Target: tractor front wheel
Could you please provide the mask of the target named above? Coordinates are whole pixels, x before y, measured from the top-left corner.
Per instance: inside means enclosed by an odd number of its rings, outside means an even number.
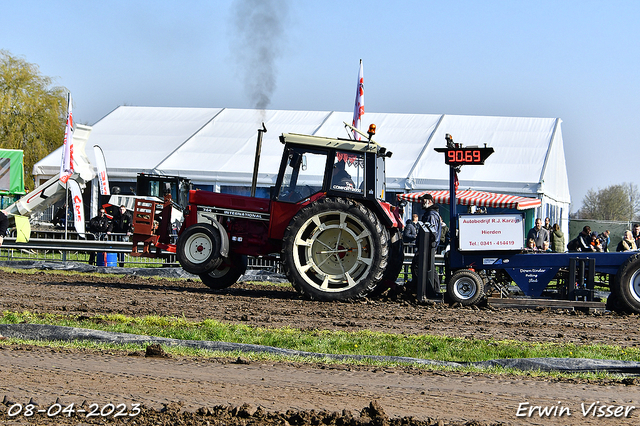
[[[300,210],[291,221],[285,232],[282,252],[285,274],[299,292],[311,299],[325,301],[354,299],[363,297],[370,293],[382,279],[386,269],[389,255],[388,232],[373,213],[362,204],[352,200],[337,198],[320,199]]]
[[[222,263],[214,270],[199,275],[203,283],[213,290],[221,290],[229,287],[236,283],[239,278],[246,272],[247,264],[247,260],[246,256],[238,255],[233,254],[227,259],[223,259]]]
[[[183,269],[188,272],[197,275],[203,274],[216,268],[222,263],[222,258],[220,253],[221,247],[220,235],[214,227],[208,224],[195,224],[186,229],[180,236],[177,241],[176,252],[177,258]]]

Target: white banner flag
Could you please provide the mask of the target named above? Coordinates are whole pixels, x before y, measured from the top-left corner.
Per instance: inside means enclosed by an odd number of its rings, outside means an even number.
[[[106,163],[103,151],[98,145],[94,145],[94,151],[97,170],[97,175],[99,183],[101,195],[110,195],[109,185],[108,180],[106,169]]]
[[[73,122],[72,113],[71,98],[69,94],[68,101],[68,111],[62,153],[62,158],[60,170],[60,180],[65,183],[73,172]]]
[[[76,230],[83,238],[85,233],[84,208],[82,195],[81,190],[78,183],[74,180],[70,179],[68,182],[68,186],[70,190],[73,204],[73,211],[75,227]]]
[[[353,119],[352,126],[359,130],[360,130],[361,118],[364,113],[364,92],[363,71],[363,67],[362,60],[360,60],[360,66],[359,70],[357,88],[355,101],[354,114]],[[354,131],[353,133],[356,140],[361,140],[361,135]]]

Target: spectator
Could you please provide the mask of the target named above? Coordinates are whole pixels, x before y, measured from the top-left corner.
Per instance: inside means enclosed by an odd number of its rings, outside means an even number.
[[[549,242],[550,240],[549,232],[542,227],[542,221],[539,217],[535,221],[535,226],[528,232],[527,237],[527,241],[532,238],[535,242],[538,250],[542,250],[543,246],[543,242],[545,241]]]
[[[601,242],[598,235],[596,231],[592,231],[590,235],[591,237],[591,241],[590,243],[591,247],[591,251],[598,252],[602,252],[603,250]]]
[[[421,196],[420,199],[422,206],[425,211],[422,217],[422,222],[430,225],[435,232],[435,241],[439,243],[442,232],[442,222],[438,207],[434,202],[432,195],[427,193]]]
[[[557,223],[553,225],[551,234],[550,235],[551,248],[553,252],[561,253],[565,251],[565,239],[564,234]]]
[[[552,227],[550,223],[550,218],[548,217],[545,218],[545,223],[543,227],[545,229],[550,233],[552,232]]]
[[[441,224],[442,228],[441,232],[440,243],[438,247],[437,254],[440,254],[449,250],[448,247],[450,243],[450,234],[449,229],[445,222],[441,219]]]
[[[414,244],[417,237],[418,228],[417,227],[418,217],[417,213],[412,215],[412,220],[407,220],[405,228],[403,234],[403,242],[407,244]]]
[[[609,247],[610,241],[610,232],[609,230],[605,230],[604,232],[599,235],[600,242],[602,246],[603,252],[608,252],[609,250],[608,245]]]
[[[592,252],[593,248],[591,245],[591,229],[589,226],[585,226],[579,235],[574,239],[569,242],[567,246],[568,251],[573,252]]]
[[[626,230],[623,234],[623,238],[618,245],[616,251],[619,252],[637,250],[637,246],[633,237],[631,230]]]
[[[109,228],[109,221],[106,215],[106,210],[103,208],[101,208],[98,215],[89,221],[89,231],[96,235],[96,240],[104,240],[106,237],[106,233]],[[89,264],[93,265],[95,264],[96,252],[91,252],[89,259]]]
[[[633,226],[633,230],[632,235],[634,239],[636,246],[638,247],[640,243],[640,225],[639,223],[635,223]]]
[[[431,242],[436,244],[432,248],[436,250],[442,234],[442,221],[438,207],[434,202],[432,195],[427,193],[420,197],[420,202],[424,211],[421,220],[433,233],[434,238]],[[419,256],[415,255],[412,262],[411,269],[413,277],[415,277],[412,281],[412,286],[417,286],[418,268],[418,262]],[[426,248],[421,246],[419,238],[417,241],[417,247],[418,253]]]
[[[534,253],[539,251],[536,245],[536,243],[535,239],[531,238],[527,239],[527,244],[525,250],[525,252],[530,253]]]
[[[551,248],[550,247],[550,243],[546,241],[544,241],[543,244],[543,249],[540,251],[545,252],[553,252]]]
[[[116,239],[119,241],[128,241],[128,237],[133,233],[133,222],[131,214],[127,210],[126,205],[121,205],[119,210],[115,213],[112,221],[109,225],[107,232],[108,235],[116,232]],[[124,267],[124,253],[118,253],[118,263],[120,267]]]

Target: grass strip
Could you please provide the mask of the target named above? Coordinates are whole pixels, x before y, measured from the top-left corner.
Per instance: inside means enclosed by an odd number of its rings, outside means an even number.
[[[406,335],[366,331],[351,332],[322,330],[303,330],[292,328],[273,328],[253,327],[241,324],[227,324],[214,320],[191,322],[182,318],[153,316],[133,317],[117,314],[88,316],[70,316],[4,311],[0,323],[7,324],[27,323],[56,325],[186,340],[200,340],[263,345],[309,352],[337,354],[395,356],[458,362],[474,362],[495,359],[547,357],[562,358],[581,358],[635,361],[640,361],[640,348],[625,348],[609,345],[581,345],[570,343],[526,342],[511,340],[484,340],[425,335]]]

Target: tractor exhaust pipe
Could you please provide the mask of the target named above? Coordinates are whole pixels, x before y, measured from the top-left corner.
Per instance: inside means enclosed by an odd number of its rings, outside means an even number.
[[[250,196],[255,197],[257,182],[258,173],[262,142],[263,134],[267,132],[264,122],[262,124],[263,129],[258,129],[258,133],[256,150],[254,163],[254,167],[252,179],[251,190]]]

